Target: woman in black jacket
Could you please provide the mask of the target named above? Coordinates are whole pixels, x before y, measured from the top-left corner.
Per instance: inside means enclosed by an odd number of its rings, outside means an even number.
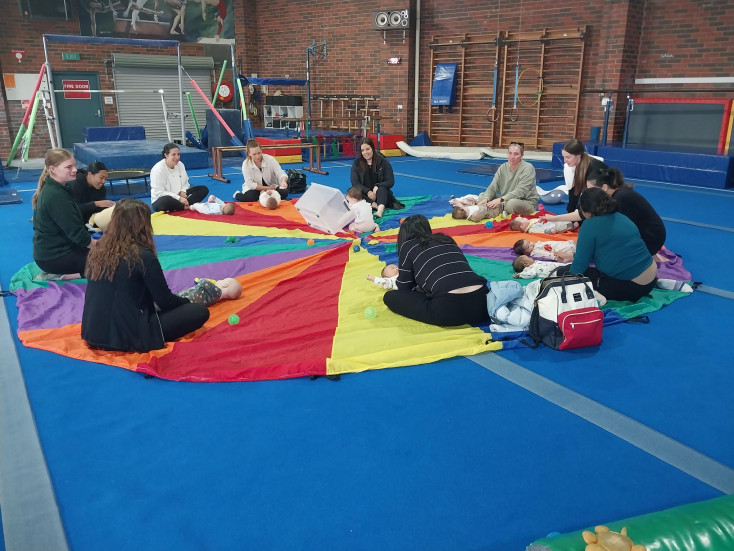
[[[79,206],[84,221],[104,231],[107,227],[111,218],[112,209],[115,203],[107,199],[105,185],[108,175],[108,169],[102,162],[94,161],[84,170],[78,170],[74,181],[70,183],[72,195]]]
[[[82,338],[94,349],[142,352],[164,348],[167,341],[173,341],[201,327],[209,318],[208,308],[201,304],[193,304],[187,299],[173,294],[169,288],[155,252],[151,222],[151,211],[147,204],[135,199],[122,199],[115,207],[109,227],[88,258],[86,270],[88,281],[82,320]]]
[[[394,184],[394,175],[392,167],[385,157],[375,150],[375,145],[371,137],[364,137],[360,142],[360,153],[353,163],[350,177],[351,185],[360,189],[365,200],[372,205],[376,217],[382,217],[384,212],[385,208],[398,209],[404,208],[403,204],[396,199],[391,190]]]

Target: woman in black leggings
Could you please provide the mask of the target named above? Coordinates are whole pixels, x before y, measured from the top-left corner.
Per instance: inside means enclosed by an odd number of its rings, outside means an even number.
[[[109,350],[144,352],[165,347],[166,342],[175,340],[201,327],[210,318],[207,306],[192,303],[187,299],[173,294],[169,288],[155,252],[149,207],[137,199],[121,199],[114,209],[109,227],[87,259],[86,274],[88,279],[82,321],[82,338],[93,348]]]
[[[393,312],[415,320],[434,325],[451,326],[482,323],[489,319],[486,298],[488,291],[487,280],[473,271],[461,250],[451,237],[442,233],[433,233],[428,221],[424,215],[412,215],[401,224],[398,236],[399,273],[397,279],[397,290],[386,292],[383,299],[387,307]]]

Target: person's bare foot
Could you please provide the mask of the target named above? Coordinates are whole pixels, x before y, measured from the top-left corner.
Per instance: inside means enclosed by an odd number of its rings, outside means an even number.
[[[385,206],[383,205],[379,205],[377,208],[377,209],[374,216],[378,218],[381,218],[383,215],[385,208]]]

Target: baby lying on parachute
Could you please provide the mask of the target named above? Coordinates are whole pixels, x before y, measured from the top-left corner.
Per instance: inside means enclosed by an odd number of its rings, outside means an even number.
[[[486,299],[491,322],[489,328],[491,332],[502,332],[527,331],[535,299],[539,292],[541,280],[537,279],[524,287],[518,282],[513,280],[501,281],[490,281],[489,286],[489,292]]]

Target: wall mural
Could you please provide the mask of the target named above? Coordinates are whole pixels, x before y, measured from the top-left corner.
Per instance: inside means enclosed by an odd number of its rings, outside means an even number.
[[[81,35],[89,36],[128,38],[173,39],[188,42],[223,44],[234,42],[234,27],[233,0],[77,0]]]

